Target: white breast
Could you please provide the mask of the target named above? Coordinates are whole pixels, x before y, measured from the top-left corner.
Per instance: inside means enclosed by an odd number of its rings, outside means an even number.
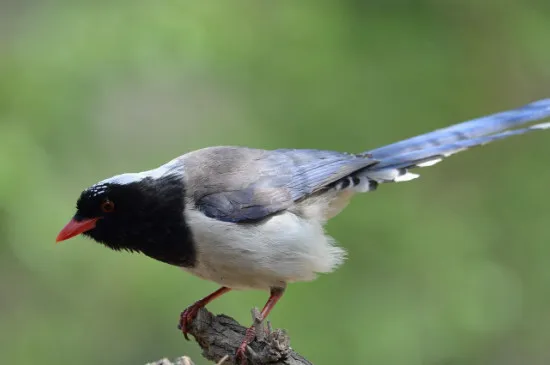
[[[185,218],[192,231],[197,251],[197,262],[195,267],[183,269],[197,276],[232,288],[241,289],[249,288],[264,289],[290,282],[313,280],[317,273],[325,273],[334,270],[345,259],[345,251],[334,245],[333,239],[325,234],[321,222],[315,219],[302,218],[291,212],[287,211],[256,224],[239,224],[223,222],[207,217],[199,211],[188,207],[185,212]]]

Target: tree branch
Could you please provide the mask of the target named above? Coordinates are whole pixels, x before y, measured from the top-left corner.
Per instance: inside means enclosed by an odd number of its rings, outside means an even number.
[[[203,350],[202,355],[208,360],[225,365],[241,365],[235,362],[234,355],[244,337],[246,329],[232,318],[222,314],[215,316],[203,307],[191,324],[189,332]],[[256,328],[256,338],[249,346],[247,354],[248,365],[313,365],[310,361],[293,351],[290,346],[290,340],[285,331],[280,329],[272,330],[267,322],[267,328],[261,320],[258,310],[254,309],[252,313],[254,323]],[[180,357],[173,363],[166,359],[161,360],[146,365],[194,365],[188,357]]]

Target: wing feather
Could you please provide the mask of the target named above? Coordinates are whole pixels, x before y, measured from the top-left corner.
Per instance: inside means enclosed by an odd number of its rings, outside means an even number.
[[[331,184],[357,171],[377,163],[377,161],[367,157],[331,151],[282,149],[270,151],[236,147],[214,147],[193,152],[184,156],[185,175],[190,177],[186,183],[188,190],[187,194],[193,197],[195,204],[205,215],[219,220],[231,222],[248,222],[260,220],[286,209],[296,202],[324,189]]]

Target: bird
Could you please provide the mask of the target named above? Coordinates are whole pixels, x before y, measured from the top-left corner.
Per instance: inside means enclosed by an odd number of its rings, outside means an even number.
[[[380,184],[409,181],[419,177],[413,170],[434,165],[459,152],[513,136],[550,128],[550,122],[539,122],[550,116],[550,98],[529,103],[518,108],[474,119],[360,153],[352,153],[311,149],[280,149],[268,150],[236,146],[208,147],[186,153],[154,169],[136,173],[124,173],[100,181],[82,191],[76,203],[76,213],[58,234],[56,243],[81,234],[116,251],[138,252],[164,263],[176,266],[193,275],[220,284],[220,289],[188,306],[181,314],[179,326],[186,338],[190,325],[200,309],[229,291],[251,289],[269,291],[269,297],[260,314],[264,320],[282,296],[289,283],[314,280],[319,274],[332,272],[344,262],[346,253],[324,229],[325,223],[343,210],[354,195],[374,191]],[[235,359],[246,363],[246,347],[255,337],[254,326],[250,326],[235,354]]]

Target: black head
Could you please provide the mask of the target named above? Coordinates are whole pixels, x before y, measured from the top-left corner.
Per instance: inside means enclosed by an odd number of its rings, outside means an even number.
[[[184,215],[184,187],[182,177],[174,174],[157,178],[147,177],[130,181],[113,178],[97,184],[83,191],[77,202],[77,211],[72,220],[60,233],[57,240],[61,241],[82,233],[96,241],[116,250],[138,251],[163,262],[180,266],[190,266],[194,262],[195,254],[190,231],[185,222]]]

